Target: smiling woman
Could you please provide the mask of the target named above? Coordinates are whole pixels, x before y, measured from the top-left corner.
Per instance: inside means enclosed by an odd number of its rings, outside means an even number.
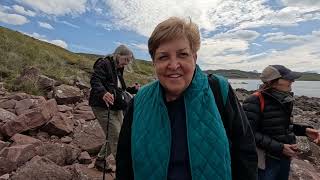
[[[256,180],[257,164],[257,158],[253,135],[243,111],[231,87],[223,77],[215,76],[216,78],[208,77],[197,64],[197,52],[200,46],[200,40],[199,29],[195,23],[174,17],[162,22],[156,27],[148,41],[148,46],[158,80],[147,85],[140,90],[131,102],[127,113],[124,119],[118,143],[117,159],[117,170],[116,175],[118,180],[145,179],[161,180],[165,179],[174,180],[182,179],[187,180],[193,179],[250,180]],[[217,91],[219,95],[213,94]]]

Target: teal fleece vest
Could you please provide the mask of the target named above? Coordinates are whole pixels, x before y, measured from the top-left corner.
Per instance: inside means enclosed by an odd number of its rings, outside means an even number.
[[[187,136],[191,173],[193,180],[231,180],[231,161],[227,136],[211,89],[210,88],[207,75],[203,73],[197,65],[193,80],[183,95],[185,104],[186,114]],[[141,89],[135,97],[131,140],[132,146],[131,150],[134,175],[134,180],[166,180],[170,157],[171,139],[171,134],[170,121],[164,100],[164,95],[158,80]]]

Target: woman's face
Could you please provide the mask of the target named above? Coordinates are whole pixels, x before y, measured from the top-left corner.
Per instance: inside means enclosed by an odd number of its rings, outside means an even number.
[[[292,89],[292,83],[295,81],[282,79],[281,78],[273,85],[273,89],[274,88],[279,91],[286,92],[290,92]]]
[[[132,60],[132,58],[133,60],[132,55],[118,55],[116,56],[117,60],[117,67],[119,68],[123,68],[129,64]]]
[[[188,87],[192,80],[194,72],[196,65],[196,61],[197,57],[196,53],[193,53],[190,47],[189,42],[186,38],[180,38],[182,39],[177,39],[162,43],[156,50],[153,62],[155,67],[156,74],[161,84],[165,89],[167,95],[174,96],[178,97]]]

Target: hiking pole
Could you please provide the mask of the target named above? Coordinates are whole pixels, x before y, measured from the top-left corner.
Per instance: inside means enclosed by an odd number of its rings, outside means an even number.
[[[105,149],[105,153],[103,158],[104,160],[104,165],[103,176],[103,180],[105,180],[106,166],[106,161],[107,149],[109,145],[109,139],[108,134],[109,136],[109,131],[110,115],[110,105],[108,105],[107,108],[107,127],[106,138]]]

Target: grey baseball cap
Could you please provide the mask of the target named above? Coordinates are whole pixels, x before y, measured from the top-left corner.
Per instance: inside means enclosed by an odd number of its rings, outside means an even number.
[[[264,83],[277,79],[281,78],[284,79],[293,81],[296,79],[300,78],[302,74],[298,72],[291,71],[291,70],[282,65],[269,65],[271,66],[267,66],[262,72],[260,76],[260,78]]]

